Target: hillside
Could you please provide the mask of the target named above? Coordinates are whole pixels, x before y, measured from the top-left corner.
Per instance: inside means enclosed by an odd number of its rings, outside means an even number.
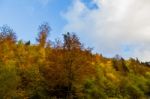
[[[50,31],[50,27],[46,24],[42,24],[39,28],[39,34],[36,39],[38,43],[34,44],[31,44],[30,41],[26,42],[19,40],[18,42],[16,36],[12,29],[7,26],[1,27],[0,38],[0,99],[147,99],[150,95],[150,66],[147,61],[147,63],[143,63],[136,59],[131,58],[128,60],[123,59],[122,57],[116,58],[108,58],[104,57],[100,54],[93,54],[90,48],[86,48],[80,41],[77,35],[71,33],[67,33],[63,35],[63,41],[57,40],[55,42],[51,42],[47,39]]]

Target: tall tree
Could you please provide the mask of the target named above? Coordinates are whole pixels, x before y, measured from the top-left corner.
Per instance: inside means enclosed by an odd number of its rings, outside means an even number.
[[[45,45],[47,41],[48,36],[51,30],[51,28],[48,23],[45,23],[39,26],[39,31],[38,38],[36,38],[37,41],[41,47],[45,47]]]
[[[68,31],[68,33],[63,35],[64,39],[64,49],[69,50],[77,49],[81,49],[82,45],[79,40],[79,39],[76,34],[70,34]]]
[[[14,52],[16,40],[16,35],[14,31],[13,32],[13,28],[12,30],[9,26],[6,25],[2,25],[4,26],[0,27],[0,51],[1,55],[0,53],[0,59],[4,61],[2,62],[8,63],[8,59],[13,60],[13,58],[15,58]]]
[[[90,64],[88,63],[89,59],[88,60],[89,56],[89,53],[85,53],[88,51],[85,51],[76,34],[70,34],[69,32],[66,34],[64,34],[64,43],[63,47],[64,53],[63,51],[64,55],[64,65],[67,77],[68,89],[68,98],[71,99],[73,98],[73,94],[76,94],[74,93],[75,87],[74,89],[75,85],[75,84],[77,80],[78,79],[83,80],[79,78],[81,77],[82,78],[85,73],[86,75],[86,70],[90,69],[87,67],[89,66],[90,68]],[[79,81],[78,82],[79,84]]]
[[[46,54],[46,53],[45,49],[48,37],[49,34],[51,30],[51,28],[48,23],[43,23],[43,24],[39,26],[39,31],[38,38],[35,39],[37,40],[39,49],[37,53],[38,53],[41,58],[37,61],[41,63],[39,64],[43,64],[45,60]]]
[[[12,43],[16,42],[16,38],[17,40],[16,35],[16,33],[12,30],[14,29],[12,29],[8,26],[6,25],[2,25],[4,26],[0,27],[0,41],[4,41],[5,39],[5,41],[14,42]]]

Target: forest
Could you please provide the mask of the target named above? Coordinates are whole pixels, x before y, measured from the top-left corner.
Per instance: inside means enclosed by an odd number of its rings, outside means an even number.
[[[15,32],[9,26],[5,25],[0,28],[0,99],[150,99],[150,62],[142,62],[137,59],[132,58],[128,59],[124,59],[118,55],[113,58],[109,58],[105,57],[101,54],[93,53],[91,48],[86,47],[81,43],[79,38],[76,34],[72,33],[67,33],[63,34],[63,40],[58,39],[52,42],[48,37],[51,31],[51,27],[46,23],[39,26],[35,44],[33,44],[29,41],[18,40]]]

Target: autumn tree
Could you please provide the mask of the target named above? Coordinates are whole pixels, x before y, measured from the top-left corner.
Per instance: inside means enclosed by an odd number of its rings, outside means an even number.
[[[0,41],[4,41],[3,40],[12,42],[16,42],[16,34],[13,30],[13,28],[12,30],[9,26],[5,25],[2,25],[4,26],[0,27]]]
[[[66,72],[67,77],[68,89],[68,98],[71,99],[73,98],[74,91],[76,80],[77,82],[80,77],[81,82],[83,78],[81,77],[84,77],[84,74],[89,75],[86,73],[90,68],[90,53],[86,52],[88,50],[85,50],[83,46],[79,40],[79,39],[76,34],[72,34],[68,33],[63,35],[64,39],[63,49],[64,51],[64,64]],[[92,72],[92,69],[91,70]]]
[[[3,62],[8,63],[8,61],[13,60],[14,60],[15,57],[14,52],[15,54],[15,45],[17,38],[16,40],[16,35],[14,31],[13,32],[13,28],[12,30],[9,26],[5,25],[2,25],[4,26],[0,27],[0,58]],[[8,60],[9,59],[11,60]]]
[[[4,24],[1,28],[0,26],[0,83],[1,81],[0,88],[0,97],[1,99],[10,98],[14,98],[17,94],[16,95],[17,91],[17,87],[19,83],[20,78],[19,77],[17,74],[16,63],[15,50],[16,44],[15,46],[16,42],[16,35],[14,31],[9,26],[5,25]]]
[[[39,26],[39,31],[38,38],[36,38],[37,41],[41,47],[45,47],[45,45],[47,41],[48,36],[51,30],[51,28],[48,23],[45,23]]]
[[[37,52],[40,58],[39,57],[38,64],[39,62],[42,66],[45,60],[46,54],[46,49],[45,49],[47,42],[48,36],[51,30],[51,28],[48,23],[42,23],[44,24],[40,25],[38,29],[39,29],[39,33],[37,38],[36,39],[38,43],[38,51]]]
[[[64,47],[63,45],[64,49],[65,49],[69,51],[77,49],[82,49],[82,45],[79,40],[79,39],[76,34],[70,34],[68,31],[68,33],[63,35],[64,41]]]
[[[123,73],[128,72],[129,72],[129,71],[124,59],[118,55],[116,55],[116,57],[112,59],[113,66],[117,72],[118,71],[119,71]]]

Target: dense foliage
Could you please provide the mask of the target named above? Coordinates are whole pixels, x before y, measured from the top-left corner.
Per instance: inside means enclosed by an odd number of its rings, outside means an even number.
[[[89,48],[85,48],[76,35],[71,33],[67,33],[63,35],[63,41],[57,40],[53,43],[48,40],[48,36],[51,29],[47,24],[42,24],[39,28],[39,33],[37,39],[37,44],[30,44],[30,41],[24,42],[21,40],[17,41],[15,33],[8,26],[4,26],[0,28],[0,86],[0,99],[148,99],[150,95],[150,67],[149,63],[142,63],[137,59],[133,59],[125,60],[117,55],[115,58],[106,58],[99,54],[93,54]]]

